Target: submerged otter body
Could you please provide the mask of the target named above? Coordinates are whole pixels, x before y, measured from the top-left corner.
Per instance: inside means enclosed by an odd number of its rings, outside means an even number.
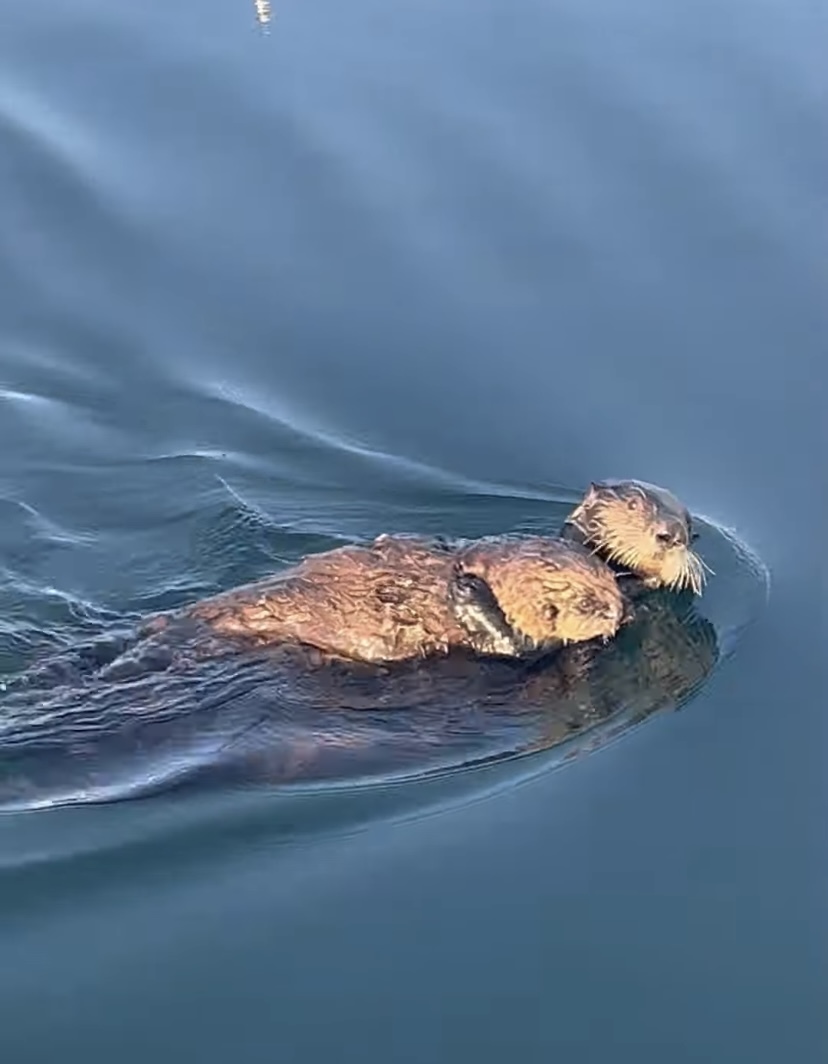
[[[636,601],[635,616],[610,643],[575,644],[538,661],[477,657],[465,651],[377,666],[339,658],[317,667],[316,655],[289,645],[196,660],[189,651],[204,651],[206,632],[192,628],[195,646],[185,646],[164,665],[160,658],[126,682],[92,662],[108,660],[116,645],[88,647],[79,661],[76,650],[63,651],[41,675],[20,675],[3,696],[0,811],[67,803],[111,801],[180,788],[337,781],[423,773],[566,744],[558,755],[563,761],[586,754],[651,714],[681,705],[709,675],[719,655],[714,627],[695,612],[690,595],[645,590]],[[168,649],[186,634],[185,626],[162,633]]]

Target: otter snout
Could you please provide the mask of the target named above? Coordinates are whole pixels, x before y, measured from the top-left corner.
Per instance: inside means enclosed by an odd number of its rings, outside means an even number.
[[[676,519],[664,523],[656,534],[657,540],[669,548],[680,546],[685,547],[689,546],[690,538],[690,534],[685,522]]]
[[[690,588],[701,595],[704,582],[704,562],[689,548],[693,538],[692,521],[687,508],[665,489],[633,480],[594,482],[580,503],[567,518],[565,535],[591,548],[602,558],[618,569],[636,576],[650,587]]]
[[[607,621],[615,628],[619,627],[624,621],[625,611],[626,607],[623,601],[620,603],[608,601],[596,606],[592,612],[597,617]]]

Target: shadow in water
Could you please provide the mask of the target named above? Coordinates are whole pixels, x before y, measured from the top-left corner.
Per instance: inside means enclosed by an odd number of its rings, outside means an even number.
[[[9,682],[0,719],[0,808],[7,811],[132,798],[175,788],[258,787],[359,789],[358,785],[454,776],[462,769],[498,764],[518,775],[540,756],[545,767],[584,755],[660,710],[678,707],[692,695],[716,665],[720,652],[714,626],[697,613],[692,597],[656,592],[639,596],[634,620],[609,645],[572,647],[550,658],[532,664],[459,655],[380,668],[340,662],[321,664],[305,651],[238,652],[196,661],[183,645],[113,679],[110,662],[124,649],[129,637],[117,632],[46,661]]]

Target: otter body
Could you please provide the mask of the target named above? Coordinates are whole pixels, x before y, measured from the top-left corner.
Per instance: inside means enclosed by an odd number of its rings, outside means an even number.
[[[297,565],[273,577],[205,600],[184,611],[184,615],[207,623],[215,632],[264,644],[296,642],[316,647],[337,656],[369,661],[398,660],[440,652],[469,640],[452,609],[449,590],[453,570],[451,553],[425,540],[402,537],[381,537],[369,546],[354,545],[307,557]]]
[[[481,654],[512,656],[541,652],[563,644],[614,636],[624,614],[624,599],[609,568],[584,547],[549,537],[502,538],[454,546],[415,537],[382,535],[368,546],[354,545],[311,556],[279,575],[198,603],[178,615],[207,624],[213,632],[259,644],[301,643],[335,656],[371,662],[395,661],[446,653],[454,648],[467,648]]]
[[[211,597],[175,613],[150,619],[139,631],[139,644],[110,667],[116,671],[132,668],[132,658],[144,659],[146,650],[166,654],[169,642],[164,633],[173,625],[178,633],[189,630],[188,645],[196,656],[213,657],[237,640],[257,646],[295,645],[312,648],[329,657],[381,663],[443,655],[459,648],[483,655],[522,657],[542,654],[564,645],[612,638],[632,612],[616,576],[634,576],[642,587],[702,590],[702,561],[688,548],[692,537],[688,511],[664,489],[629,481],[594,484],[566,520],[562,538],[536,535],[503,536],[453,543],[406,535],[381,535],[369,545],[352,545],[307,557],[295,566],[264,580]]]
[[[689,512],[669,491],[635,481],[594,483],[564,524],[563,536],[503,536],[452,545],[415,536],[382,535],[369,545],[354,545],[311,556],[278,575],[197,603],[176,615],[154,619],[144,629],[148,634],[162,630],[177,617],[206,626],[211,636],[239,639],[259,645],[302,644],[331,656],[370,662],[390,662],[447,653],[454,648],[467,648],[478,654],[517,657],[542,653],[561,645],[612,638],[631,611],[615,575],[632,576],[646,588],[690,589],[701,594],[704,565],[689,547],[692,537]]]

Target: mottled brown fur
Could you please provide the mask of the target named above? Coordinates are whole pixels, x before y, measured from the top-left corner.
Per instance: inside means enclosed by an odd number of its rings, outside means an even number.
[[[614,635],[623,617],[624,601],[611,570],[597,557],[573,544],[549,537],[529,536],[518,539],[482,540],[461,551],[458,559],[463,569],[483,578],[491,587],[509,624],[538,646],[553,638],[565,643],[578,642]]]
[[[685,506],[666,489],[636,481],[605,481],[591,484],[584,498],[568,517],[563,532],[564,537],[587,545],[610,563],[636,576],[650,588],[668,587],[674,590],[689,589],[700,595],[704,584],[704,564],[689,546],[693,538],[691,517]]]
[[[205,600],[178,616],[207,625],[215,637],[240,637],[259,644],[304,644],[331,656],[373,662],[396,661],[444,653],[457,646],[483,653],[516,655],[561,644],[612,638],[624,619],[625,601],[611,568],[599,556],[639,576],[649,586],[690,587],[700,592],[702,564],[689,548],[691,529],[688,511],[667,491],[634,481],[594,484],[567,520],[563,539],[538,536],[498,537],[452,547],[419,537],[383,535],[366,547],[355,545],[308,557],[294,567],[269,579]],[[474,587],[475,578],[488,586]]]
[[[468,645],[468,636],[456,620],[450,606],[448,586],[453,570],[453,554],[428,541],[405,537],[382,536],[369,546],[348,546],[308,557],[283,574],[196,604],[187,613],[209,623],[213,629],[227,635],[246,637],[260,643],[299,642],[318,647],[334,655],[370,661],[397,660],[443,652],[451,645]]]
[[[349,546],[309,557],[280,575],[200,602],[184,612],[187,617],[207,623],[214,632],[263,644],[295,642],[316,647],[332,655],[367,661],[392,661],[447,652],[451,647],[465,647],[482,652],[492,652],[491,644],[459,624],[448,589],[456,571],[477,573],[489,582],[510,622],[535,648],[614,635],[623,614],[623,599],[610,570],[581,547],[551,539],[494,540],[456,549],[415,537],[381,536],[369,546]]]

